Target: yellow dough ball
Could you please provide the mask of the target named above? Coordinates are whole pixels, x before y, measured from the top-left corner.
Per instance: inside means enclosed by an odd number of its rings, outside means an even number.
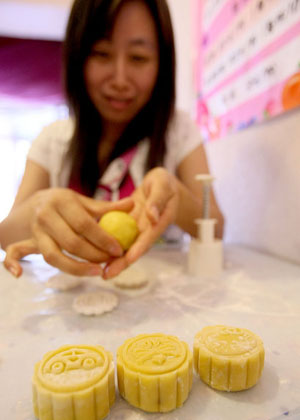
[[[258,381],[262,373],[264,365],[264,348],[262,340],[256,335],[247,329],[231,327],[222,325],[206,327],[196,334],[194,342],[194,366],[200,377],[205,383],[215,389],[223,391],[239,391],[247,389],[255,385]]]
[[[32,380],[33,402],[33,406],[35,417],[40,420],[100,420],[106,418],[115,399],[114,365],[112,354],[100,346],[77,345],[73,346],[69,345],[61,347],[54,351],[50,351],[43,356],[42,360],[36,363],[34,373]]]
[[[99,223],[100,227],[115,238],[119,242],[122,247],[124,251],[128,250],[135,240],[139,232],[138,227],[136,221],[132,216],[125,212],[121,211],[110,211],[103,215]]]
[[[119,348],[117,352],[117,365],[118,385],[121,396],[132,405],[148,412],[167,412],[175,409],[183,405],[189,395],[192,385],[193,374],[192,370],[192,355],[186,343],[181,341],[175,336],[157,333],[155,334],[142,334],[126,340]]]

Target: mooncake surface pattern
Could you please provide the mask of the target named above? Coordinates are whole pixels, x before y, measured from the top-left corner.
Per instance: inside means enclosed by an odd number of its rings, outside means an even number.
[[[187,398],[191,389],[193,376],[192,367],[192,355],[186,343],[181,341],[177,337],[158,333],[156,334],[143,334],[126,340],[122,346],[120,346],[117,352],[117,365],[118,383],[120,394],[132,405],[149,412],[167,412],[181,406]]]
[[[118,297],[114,294],[109,292],[100,291],[96,292],[83,293],[79,295],[74,299],[72,307],[77,312],[81,314],[90,316],[93,315],[100,315],[106,312],[110,312],[118,305],[119,301]]]
[[[258,381],[263,371],[265,354],[262,340],[255,334],[249,330],[245,329],[220,325],[206,327],[196,334],[194,342],[194,365],[195,369],[199,374],[202,380],[214,389],[226,391],[240,391],[254,386]]]
[[[35,416],[40,420],[100,420],[106,417],[115,399],[114,367],[112,354],[100,346],[91,346],[80,345],[76,346],[64,346],[54,351],[46,353],[40,362],[36,363],[32,381],[33,399],[33,407]]]

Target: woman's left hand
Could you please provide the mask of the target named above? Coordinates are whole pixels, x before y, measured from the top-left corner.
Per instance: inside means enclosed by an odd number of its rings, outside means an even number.
[[[164,168],[158,167],[149,171],[145,176],[142,183],[134,192],[131,197],[134,201],[134,207],[130,214],[137,220],[140,233],[137,239],[124,256],[112,259],[106,266],[104,272],[104,277],[109,278],[114,277],[144,254],[160,236],[164,232],[168,225],[173,223],[176,220],[178,208],[179,197],[178,180]]]

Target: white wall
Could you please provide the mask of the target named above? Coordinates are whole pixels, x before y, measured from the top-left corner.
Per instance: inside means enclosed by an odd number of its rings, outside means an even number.
[[[300,263],[300,167],[299,163],[300,155],[300,109],[298,108],[270,121],[236,133],[224,139],[207,144],[206,148],[212,172],[216,177],[215,186],[218,200],[226,218],[226,228],[225,241],[233,243],[239,243]]]
[[[51,40],[61,40],[64,36],[66,23],[69,13],[70,6],[74,0],[0,0],[0,36],[7,36],[25,38],[33,38]]]
[[[168,2],[172,18],[175,36],[177,63],[177,106],[180,108],[185,110],[193,115],[194,101],[195,96],[193,84],[193,76],[194,72],[193,65],[193,45],[194,41],[193,39],[194,23],[192,17],[193,0],[168,0]]]

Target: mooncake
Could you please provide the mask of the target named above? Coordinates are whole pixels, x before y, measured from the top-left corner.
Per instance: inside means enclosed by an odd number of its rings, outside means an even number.
[[[195,335],[193,354],[194,360],[194,366],[201,379],[212,388],[223,391],[239,391],[247,389],[255,385],[261,376],[264,365],[264,358],[265,354],[262,340],[257,335],[246,329],[232,327],[221,325],[205,327]]]
[[[154,334],[142,334],[135,337],[127,339],[119,348],[117,352],[117,371],[119,391],[122,397],[132,405],[148,412],[167,412],[175,409],[183,404],[188,397],[192,384],[193,373],[192,370],[192,354],[189,349],[187,344],[174,336],[158,333]]]
[[[112,354],[100,346],[75,345],[77,346],[63,346],[54,351],[50,351],[43,356],[42,360],[36,363],[32,380],[33,400],[33,407],[35,416],[40,420],[101,420],[107,416],[115,399],[114,367]]]

